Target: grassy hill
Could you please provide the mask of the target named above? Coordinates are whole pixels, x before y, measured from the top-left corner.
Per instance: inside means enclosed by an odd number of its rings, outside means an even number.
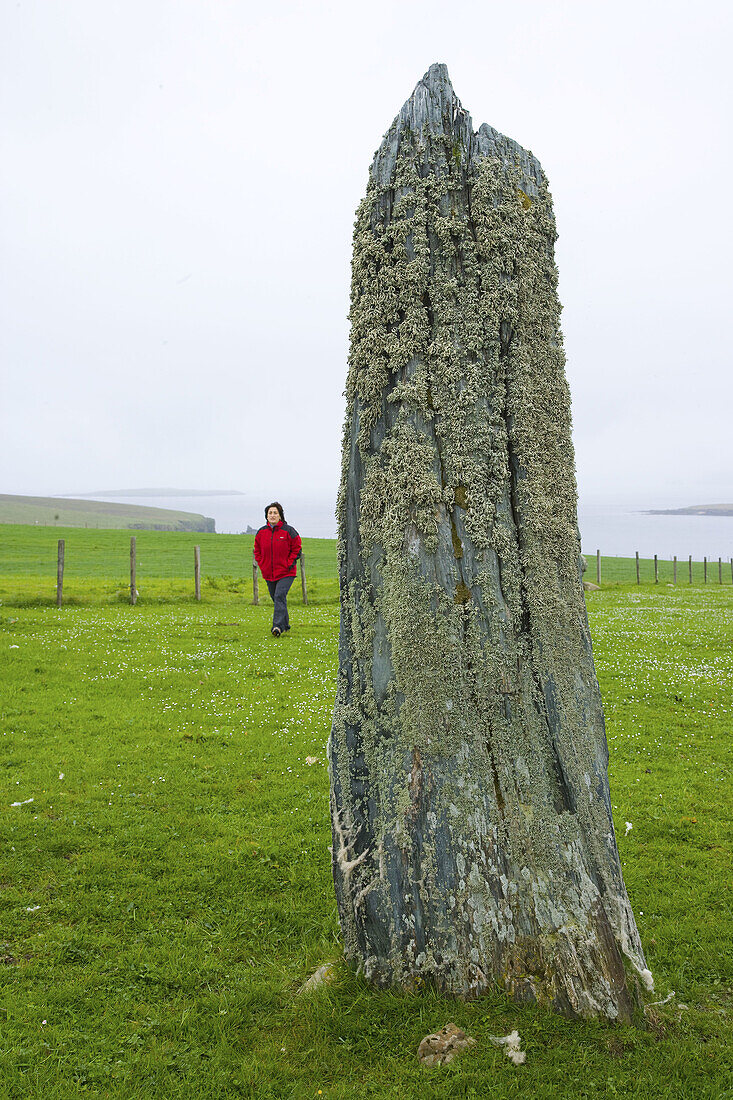
[[[157,530],[215,532],[214,520],[199,514],[152,507],[92,500],[0,494],[0,523],[136,530]]]

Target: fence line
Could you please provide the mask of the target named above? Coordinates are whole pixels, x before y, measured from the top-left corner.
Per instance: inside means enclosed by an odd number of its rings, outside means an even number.
[[[57,546],[57,569],[56,602],[57,606],[61,607],[63,603],[63,593],[66,539],[59,539]],[[136,536],[131,536],[130,541],[130,581],[129,585],[130,603],[134,606],[137,601],[139,594],[137,587],[137,559]],[[201,601],[201,553],[200,545],[194,545],[194,597],[197,601]],[[302,550],[299,558],[303,604],[308,605],[308,598],[305,559],[305,555]],[[253,552],[253,605],[259,605],[259,578],[260,572]]]
[[[57,568],[56,605],[61,608],[63,602],[64,576],[66,561],[66,539],[59,539],[57,550]],[[138,600],[136,537],[132,536],[130,540],[130,602],[134,606]],[[197,601],[201,600],[201,548],[197,544],[194,548],[194,596]],[[299,561],[300,567],[303,604],[308,605],[307,579],[305,555],[302,551]],[[259,569],[253,554],[253,605],[259,605]],[[636,585],[642,585],[642,571],[639,551],[635,551],[634,559],[619,558],[623,561],[634,562]],[[596,552],[596,574],[598,586],[602,584],[603,568],[603,556],[599,548]],[[656,553],[653,557],[654,583],[658,585],[660,576],[660,558]],[[672,572],[672,584],[678,584],[678,559],[676,554],[671,560]],[[718,585],[724,585],[723,557],[718,556]],[[611,583],[624,583],[626,576],[618,577],[618,570],[612,567],[609,571],[611,575]],[[702,560],[703,572],[703,584],[708,584],[708,559],[705,555]],[[688,583],[693,584],[693,556],[688,555]],[[731,585],[733,585],[733,557],[725,560],[730,562]],[[619,560],[615,554],[610,558]]]
[[[253,552],[253,605],[258,605],[259,603],[258,569],[256,559]]]
[[[138,595],[136,584],[136,537],[132,536],[130,543],[130,601],[133,606],[136,604]]]
[[[57,567],[57,606],[61,607],[63,598],[63,580],[64,570],[65,548],[65,539],[58,539]]]
[[[661,558],[655,554],[652,559],[654,572],[654,583],[659,584]],[[678,585],[678,558],[675,554],[671,560],[672,570],[672,585]],[[637,586],[642,583],[640,557],[639,552],[635,551],[635,569]],[[723,570],[723,558],[718,557],[718,581],[719,585],[724,585]],[[708,559],[705,555],[702,560],[703,572],[703,584],[708,584]],[[693,556],[688,555],[688,583],[693,584]],[[600,551],[597,551],[597,577],[601,576]],[[733,558],[730,558],[731,578],[731,584],[733,584]]]

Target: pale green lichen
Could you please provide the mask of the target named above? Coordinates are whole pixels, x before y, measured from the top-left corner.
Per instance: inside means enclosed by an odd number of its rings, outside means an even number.
[[[621,877],[606,794],[605,738],[579,576],[575,478],[553,251],[555,228],[546,182],[537,162],[498,134],[485,148],[471,131],[456,133],[449,118],[443,131],[393,126],[397,153],[388,184],[375,169],[356,217],[352,274],[351,341],[339,514],[343,650],[331,743],[335,877],[346,954],[376,982],[430,980],[446,990],[469,996],[499,979],[511,990],[581,1013],[628,1014],[624,981],[617,990],[619,951],[643,968],[643,954]]]

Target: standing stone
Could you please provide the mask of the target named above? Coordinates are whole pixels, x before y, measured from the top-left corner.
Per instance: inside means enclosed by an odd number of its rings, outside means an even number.
[[[346,957],[374,983],[418,988],[423,981],[460,997],[478,995],[497,982],[519,999],[547,1003],[568,1014],[629,1019],[638,982],[652,985],[621,873],[611,814],[604,723],[582,591],[569,394],[565,377],[554,257],[555,223],[544,173],[534,156],[485,124],[475,133],[442,65],[433,65],[406,102],[376,153],[354,231],[350,364],[338,515],[341,610],[338,687],[330,746],[334,879]]]

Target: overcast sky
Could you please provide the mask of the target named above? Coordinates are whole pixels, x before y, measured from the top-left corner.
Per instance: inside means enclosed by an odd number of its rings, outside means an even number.
[[[2,90],[0,322],[2,364],[0,492],[48,494],[147,486],[256,490],[285,498],[334,495],[339,474],[352,223],[374,152],[402,104],[432,62],[443,61],[475,128],[486,121],[536,153],[550,179],[559,230],[557,253],[581,495],[588,501],[622,498],[684,503],[733,500],[733,373],[731,369],[731,12],[730,0],[585,2],[378,0],[367,3],[219,0],[6,0],[0,18],[0,86]]]

